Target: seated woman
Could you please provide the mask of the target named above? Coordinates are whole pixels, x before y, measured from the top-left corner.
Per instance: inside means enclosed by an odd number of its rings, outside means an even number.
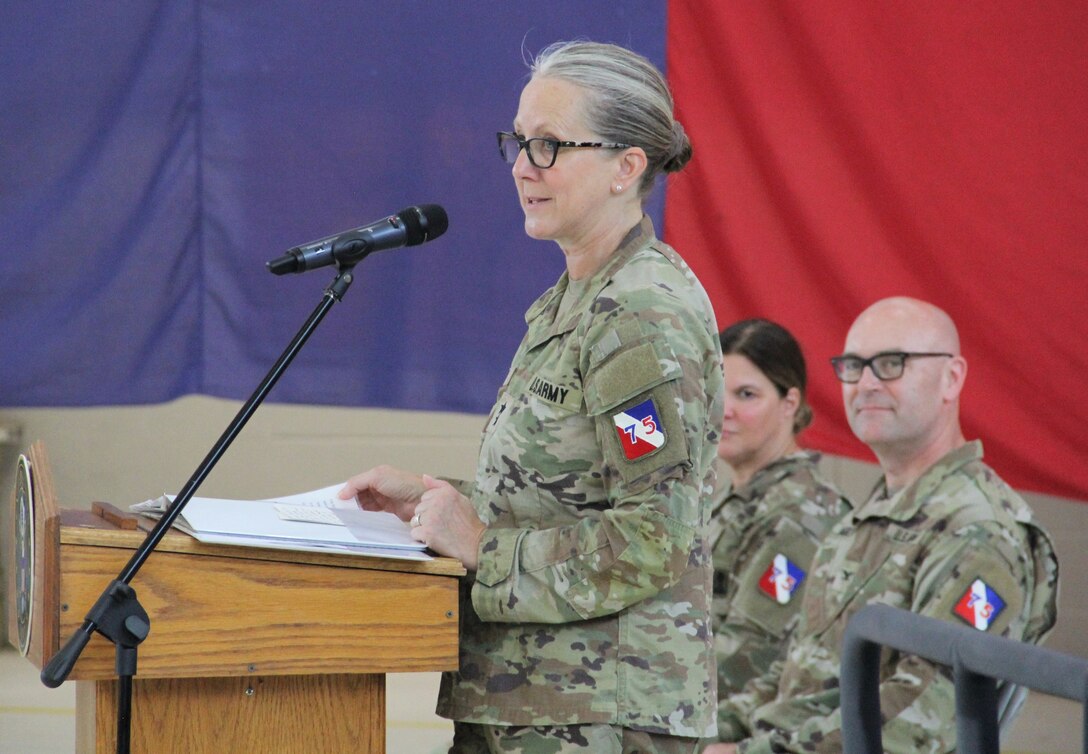
[[[722,702],[741,691],[749,681],[762,675],[783,652],[790,632],[797,623],[805,578],[818,545],[835,521],[851,507],[849,501],[817,471],[818,454],[801,450],[796,435],[812,422],[812,412],[805,399],[806,367],[800,347],[791,334],[781,326],[760,318],[735,323],[720,334],[726,390],[723,431],[718,447],[718,458],[728,464],[732,474],[720,474],[712,504],[711,537],[714,571],[713,610],[719,698]],[[719,741],[733,741],[746,736],[748,730],[721,708],[719,712]]]

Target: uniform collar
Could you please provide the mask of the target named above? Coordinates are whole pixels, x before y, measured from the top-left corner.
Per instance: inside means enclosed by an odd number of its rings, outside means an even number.
[[[641,221],[628,232],[615,251],[608,258],[602,268],[587,280],[579,299],[596,298],[604,287],[635,253],[651,243],[656,237],[652,220],[644,214]],[[555,318],[561,301],[568,288],[569,280],[568,272],[564,271],[556,284],[539,297],[525,314],[525,321],[529,326],[537,319],[544,316]],[[544,329],[534,345],[573,329],[584,308],[575,303],[566,310],[572,313],[562,322],[553,322],[551,326]]]
[[[733,488],[730,482],[727,496],[740,498],[748,501],[762,496],[767,489],[793,473],[800,464],[817,464],[821,456],[818,452],[802,450],[776,459],[756,472],[745,486],[740,488]]]
[[[865,504],[854,513],[854,522],[869,518],[887,518],[898,521],[910,520],[918,514],[923,505],[946,479],[966,465],[982,459],[983,450],[981,441],[975,440],[949,452],[930,467],[915,481],[899,492],[889,497],[884,477],[879,481]]]

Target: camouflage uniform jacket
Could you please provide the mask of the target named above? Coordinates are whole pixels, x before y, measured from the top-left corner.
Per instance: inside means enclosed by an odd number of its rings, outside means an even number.
[[[801,621],[792,638],[780,675],[777,698],[752,713],[752,728],[760,733],[740,745],[741,752],[841,752],[842,744],[838,685],[841,642],[849,617],[866,604],[879,603],[954,622],[973,620],[974,627],[1017,640],[1037,643],[1051,630],[1056,618],[1058,566],[1052,543],[1023,499],[982,462],[982,445],[976,441],[951,451],[906,488],[888,498],[882,482],[867,503],[839,523],[818,550],[803,603]],[[882,656],[880,696],[883,715],[883,745],[886,753],[951,752],[955,749],[954,690],[949,669],[886,649]],[[978,612],[971,597],[985,595]]]
[[[848,500],[818,473],[819,453],[801,451],[774,461],[756,473],[743,488],[735,489],[725,482],[713,499],[710,538],[714,568],[713,615],[720,705],[718,740],[736,741],[748,736],[747,721],[738,718],[728,700],[750,680],[769,672],[772,662],[784,656],[787,641],[798,620],[805,584],[817,547],[836,521],[851,508]]]
[[[556,320],[569,278],[565,275],[527,311],[528,329],[485,427],[471,499],[488,528],[480,539],[478,569],[462,591],[460,669],[443,677],[438,714],[465,722],[511,725],[605,723],[652,732],[695,737],[713,734],[716,700],[710,619],[711,563],[706,538],[716,447],[722,423],[724,388],[714,316],[703,287],[677,253],[654,237],[652,222],[645,216]]]

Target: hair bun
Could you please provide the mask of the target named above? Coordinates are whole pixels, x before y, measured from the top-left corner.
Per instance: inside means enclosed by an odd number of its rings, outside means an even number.
[[[688,163],[692,156],[693,148],[684,128],[680,121],[674,119],[672,125],[672,141],[670,155],[661,168],[668,173],[680,171]]]

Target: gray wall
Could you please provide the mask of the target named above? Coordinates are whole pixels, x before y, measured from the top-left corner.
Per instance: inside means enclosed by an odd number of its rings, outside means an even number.
[[[50,459],[61,508],[86,508],[96,499],[122,506],[180,490],[240,407],[238,402],[191,396],[165,405],[79,409],[0,410],[0,487],[4,500],[1,528],[5,548],[11,524],[8,515],[16,453],[36,440],[44,440]],[[380,462],[459,478],[472,475],[482,416],[267,404],[257,412],[197,493],[203,497],[258,498],[295,493],[332,484]],[[1055,540],[1061,564],[1062,587],[1058,627],[1047,646],[1088,658],[1088,636],[1076,627],[1085,625],[1088,611],[1088,556],[1088,505],[1041,495],[1025,495]],[[853,500],[863,499],[879,474],[874,465],[842,458],[826,457],[825,470]]]

